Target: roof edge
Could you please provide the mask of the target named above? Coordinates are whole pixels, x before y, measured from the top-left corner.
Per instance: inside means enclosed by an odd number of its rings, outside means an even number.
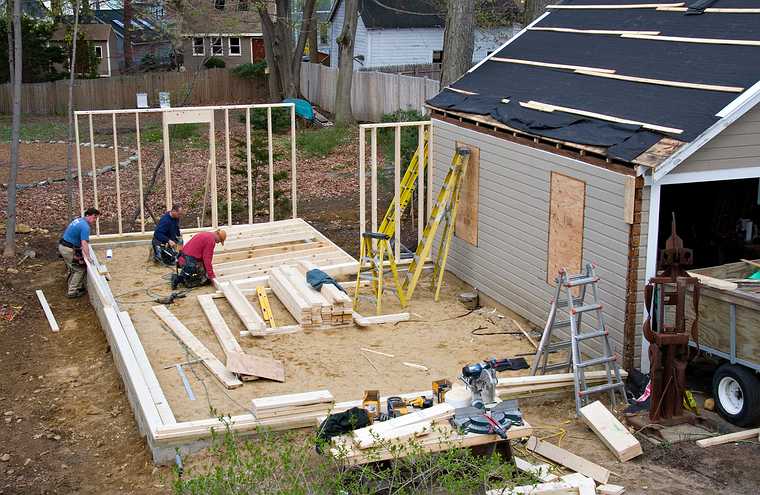
[[[701,133],[698,137],[681,148],[668,158],[653,171],[652,176],[653,183],[659,181],[715,137],[726,128],[750,110],[760,103],[760,81],[758,81],[741,95],[730,103],[716,115],[723,117]]]

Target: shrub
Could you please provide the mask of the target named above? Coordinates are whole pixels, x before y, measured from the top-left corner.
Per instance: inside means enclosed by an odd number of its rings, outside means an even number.
[[[265,60],[255,63],[249,63],[243,64],[231,69],[232,74],[242,79],[256,79],[265,77],[265,73],[267,65]]]
[[[289,108],[281,107],[283,108],[272,108],[272,129],[275,134],[283,133],[289,131],[290,127],[290,112]],[[251,109],[251,128],[253,132],[257,130],[266,132],[267,128],[267,111],[263,108]],[[240,113],[239,118],[240,122],[245,122],[245,113]]]
[[[187,124],[178,124],[169,126],[170,141],[189,140],[193,140],[200,136],[199,130],[200,128],[198,124],[185,123]],[[141,132],[141,140],[145,142],[154,143],[161,142],[163,139],[163,130],[161,126],[151,124],[144,127]]]
[[[316,130],[309,130],[300,132],[297,136],[297,146],[306,156],[319,157],[324,157],[333,151],[336,147],[349,141],[353,129],[342,127],[327,127]]]
[[[204,63],[204,65],[207,69],[218,68],[225,68],[227,63],[221,58],[212,56],[207,59]]]
[[[405,171],[407,166],[418,147],[418,127],[401,127],[401,157],[402,175]],[[395,131],[392,129],[380,129],[379,136],[380,147],[386,162],[392,163],[394,159],[395,147]],[[419,112],[414,110],[401,110],[396,112],[383,115],[382,122],[409,122],[426,120],[425,116]]]

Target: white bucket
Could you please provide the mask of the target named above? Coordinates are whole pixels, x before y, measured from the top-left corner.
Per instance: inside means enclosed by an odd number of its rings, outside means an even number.
[[[445,403],[449,404],[456,408],[468,407],[471,406],[472,398],[471,392],[465,387],[462,385],[456,384],[445,394]]]

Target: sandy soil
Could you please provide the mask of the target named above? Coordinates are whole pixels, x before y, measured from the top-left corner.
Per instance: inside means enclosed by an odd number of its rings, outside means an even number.
[[[152,305],[144,289],[158,285],[150,294],[166,294],[170,290],[162,278],[169,270],[159,268],[147,261],[147,247],[139,246],[114,250],[114,260],[108,266],[113,278],[111,286],[115,295],[134,291],[118,298],[129,311],[154,369],[178,420],[209,418],[209,406],[222,413],[240,414],[246,412],[252,398],[329,388],[338,401],[361,398],[365,389],[379,389],[382,395],[429,389],[432,381],[441,378],[455,379],[463,365],[496,355],[501,357],[531,350],[524,338],[510,335],[473,336],[471,332],[480,326],[492,331],[518,331],[509,318],[487,317],[484,311],[460,317],[468,312],[456,300],[456,295],[468,288],[454,277],[447,278],[439,303],[434,303],[426,278],[419,284],[411,306],[413,321],[365,328],[353,326],[261,338],[239,338],[240,343],[250,354],[275,357],[285,364],[286,382],[280,383],[263,380],[247,383],[238,389],[224,390],[216,379],[200,364],[194,365],[189,378],[198,400],[190,401],[175,368],[164,370],[165,366],[190,359],[182,346],[150,310]],[[212,288],[204,288],[171,306],[170,310],[223,362],[224,355],[195,298],[196,294],[212,292]],[[217,304],[234,333],[243,330],[242,324],[224,299],[217,299]],[[278,325],[294,324],[293,320],[276,298],[272,297],[274,315]],[[382,313],[394,313],[402,310],[394,296],[387,292]],[[368,353],[371,363],[362,355],[361,346],[395,355],[393,359]],[[405,361],[427,366],[429,373],[400,364]],[[370,302],[362,302],[360,310],[364,314],[374,314]],[[503,308],[498,314],[506,314]]]

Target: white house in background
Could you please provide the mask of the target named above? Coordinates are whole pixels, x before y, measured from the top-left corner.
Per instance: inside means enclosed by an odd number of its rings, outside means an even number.
[[[442,63],[445,15],[438,11],[431,0],[359,0],[359,14],[354,52],[354,69],[393,66]],[[500,46],[520,30],[522,26],[515,24],[487,29],[476,29],[473,62],[478,62]],[[337,41],[343,26],[345,10],[344,1],[336,0],[330,14],[330,67],[338,67],[339,51]],[[489,7],[506,12],[517,12],[519,9],[513,0],[488,0]]]

